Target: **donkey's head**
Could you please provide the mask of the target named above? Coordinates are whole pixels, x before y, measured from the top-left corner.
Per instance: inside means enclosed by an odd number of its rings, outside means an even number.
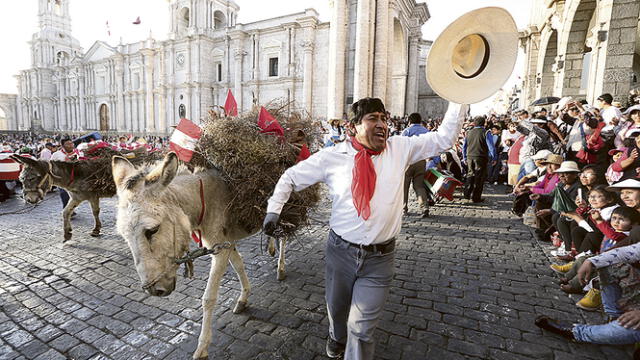
[[[51,163],[44,161],[40,161],[30,158],[17,155],[12,155],[10,158],[15,161],[22,164],[23,168],[19,178],[23,185],[23,197],[28,203],[35,204],[43,200],[47,192],[49,192],[53,184]]]
[[[174,260],[187,252],[190,230],[190,224],[187,217],[177,204],[177,199],[174,191],[167,191],[168,185],[172,182],[178,171],[178,160],[174,152],[165,156],[164,160],[154,167],[136,169],[126,158],[114,156],[112,160],[112,171],[119,198],[117,220],[117,230],[125,239],[132,253],[136,268],[144,290],[154,296],[167,296],[175,289],[177,265]]]

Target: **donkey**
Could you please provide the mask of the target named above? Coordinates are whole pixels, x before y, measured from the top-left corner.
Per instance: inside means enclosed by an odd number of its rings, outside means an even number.
[[[60,187],[68,191],[70,198],[68,203],[63,210],[64,243],[72,238],[72,231],[70,219],[76,207],[84,201],[88,201],[92,209],[95,225],[90,235],[94,237],[99,237],[102,225],[99,218],[100,210],[99,199],[103,197],[111,197],[116,194],[108,190],[99,192],[91,191],[87,179],[91,174],[82,163],[37,160],[17,155],[12,155],[11,159],[24,165],[19,178],[23,185],[23,197],[26,202],[36,204],[43,200],[46,194],[51,190],[52,186]]]
[[[216,169],[191,173],[179,166],[177,156],[171,151],[156,167],[136,168],[127,159],[117,156],[112,157],[112,171],[118,194],[117,229],[126,241],[132,253],[136,269],[145,291],[152,296],[168,296],[175,288],[178,265],[175,260],[181,257],[188,251],[193,232],[201,234],[202,245],[211,250],[216,244],[231,243],[230,247],[211,257],[211,266],[206,288],[202,297],[203,319],[197,347],[193,359],[207,357],[212,333],[213,311],[217,300],[220,283],[229,261],[239,278],[242,289],[232,312],[238,313],[246,309],[250,287],[242,258],[235,247],[237,241],[256,233],[257,229],[248,232],[234,223],[234,214],[228,214],[227,205],[233,195]]]

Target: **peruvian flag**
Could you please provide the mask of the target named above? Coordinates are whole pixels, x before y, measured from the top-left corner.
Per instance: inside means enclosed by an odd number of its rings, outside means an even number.
[[[258,126],[262,129],[261,133],[269,133],[277,135],[284,138],[284,131],[283,129],[276,119],[272,117],[268,111],[263,107],[261,107],[258,119]]]
[[[226,115],[229,116],[238,116],[237,105],[236,101],[230,89],[229,88],[227,95],[224,107]]]
[[[170,139],[170,149],[176,153],[179,159],[185,162],[189,162],[191,160],[197,144],[202,134],[202,131],[200,127],[187,119],[182,118],[173,133]]]
[[[2,153],[0,156],[0,180],[9,181],[18,180],[19,175],[21,171],[21,165],[17,162],[9,158],[14,153]]]

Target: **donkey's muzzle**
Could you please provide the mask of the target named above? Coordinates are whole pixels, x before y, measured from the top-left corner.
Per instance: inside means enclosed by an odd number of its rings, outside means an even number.
[[[170,295],[174,291],[176,283],[176,278],[171,279],[173,280],[162,279],[150,285],[144,286],[144,289],[149,295],[162,297]]]
[[[37,191],[29,191],[31,192],[26,192],[23,194],[23,198],[27,203],[32,204],[36,204],[43,200],[44,197]]]

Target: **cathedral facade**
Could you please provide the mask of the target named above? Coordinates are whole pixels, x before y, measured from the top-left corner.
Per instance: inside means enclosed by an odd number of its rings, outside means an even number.
[[[276,99],[284,100],[320,119],[345,117],[352,101],[367,96],[381,97],[393,115],[398,116],[420,110],[424,116],[438,116],[444,113],[444,101],[435,95],[426,82],[424,72],[426,56],[431,43],[422,39],[420,28],[430,17],[426,4],[418,4],[413,0],[334,0],[331,22],[320,22],[316,10],[310,10],[245,24],[236,22],[239,6],[232,0],[170,0],[170,22],[168,39],[160,41],[150,38],[135,43],[113,46],[98,40],[85,52],[72,34],[69,12],[70,0],[39,0],[39,30],[31,40],[32,67],[17,76],[19,84],[14,110],[5,121],[7,128],[14,130],[83,131],[125,132],[167,134],[182,116],[199,123],[215,105],[223,105],[229,88],[234,93],[240,112]]]

